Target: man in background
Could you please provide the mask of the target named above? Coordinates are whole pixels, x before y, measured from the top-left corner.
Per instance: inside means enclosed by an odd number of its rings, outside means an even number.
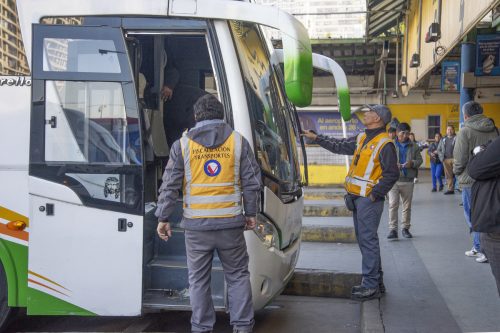
[[[454,176],[453,169],[454,157],[453,153],[456,140],[455,130],[453,126],[449,125],[447,128],[446,133],[447,134],[439,143],[437,150],[438,156],[440,161],[442,161],[446,179],[447,191],[443,192],[446,195],[454,194]]]
[[[453,172],[458,178],[459,185],[462,189],[462,195],[464,214],[466,222],[473,236],[473,245],[471,249],[464,254],[469,257],[476,257],[476,262],[483,263],[487,262],[488,260],[481,250],[480,237],[480,233],[472,231],[471,214],[471,188],[474,181],[468,174],[466,168],[472,156],[472,150],[476,147],[487,143],[497,137],[498,133],[493,120],[484,116],[482,107],[478,102],[471,101],[464,104],[462,108],[462,112],[464,117],[464,124],[457,137],[453,153],[454,159]]]
[[[387,239],[394,240],[398,238],[398,213],[400,197],[403,205],[402,214],[402,236],[406,238],[413,238],[410,232],[411,208],[414,185],[414,180],[416,177],[418,168],[423,162],[418,145],[409,139],[411,128],[408,123],[400,123],[397,128],[397,138],[395,142],[398,160],[397,165],[399,169],[399,179],[389,192],[389,227],[390,231]]]

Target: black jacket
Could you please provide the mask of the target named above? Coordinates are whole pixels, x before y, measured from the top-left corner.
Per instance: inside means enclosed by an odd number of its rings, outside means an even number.
[[[500,138],[497,138],[489,144],[484,151],[480,152],[469,161],[467,170],[470,177],[477,181],[472,185],[471,195],[471,218],[474,231],[483,232],[491,232],[500,233]]]
[[[380,152],[379,157],[382,169],[382,177],[377,184],[373,187],[372,192],[376,199],[380,200],[384,200],[385,196],[390,190],[399,178],[400,173],[397,164],[397,156],[394,144],[386,144]],[[322,135],[318,135],[317,139],[313,142],[336,154],[353,155],[356,149],[357,143],[357,137],[353,137],[345,139],[336,139]],[[368,142],[381,133],[386,131],[385,127],[374,129],[365,129],[366,138],[364,142]]]

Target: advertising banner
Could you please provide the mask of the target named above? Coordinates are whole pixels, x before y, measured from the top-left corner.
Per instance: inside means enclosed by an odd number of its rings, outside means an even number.
[[[460,90],[460,62],[456,61],[442,61],[442,66],[441,91],[456,92]]]
[[[331,136],[337,138],[342,138],[343,136],[342,124],[339,112],[329,111],[299,111],[298,114],[302,129],[307,130],[313,130],[320,134]],[[354,114],[352,119],[346,123],[347,137],[355,136],[364,130],[364,126]]]
[[[492,34],[490,35],[477,35],[476,52],[476,61],[475,76],[500,76],[500,34]]]

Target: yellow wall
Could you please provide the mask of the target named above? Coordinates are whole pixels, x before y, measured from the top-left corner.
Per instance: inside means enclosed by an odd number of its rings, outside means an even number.
[[[392,113],[393,117],[397,117],[400,122],[406,122],[410,124],[412,119],[427,119],[427,115],[441,115],[441,132],[443,135],[446,131],[446,127],[448,123],[456,125],[459,120],[459,104],[394,104],[392,105],[388,105]],[[500,127],[500,104],[482,104],[485,116],[492,118],[497,126]],[[458,131],[458,126],[455,126],[455,130]],[[418,138],[416,139],[423,140],[427,138]]]

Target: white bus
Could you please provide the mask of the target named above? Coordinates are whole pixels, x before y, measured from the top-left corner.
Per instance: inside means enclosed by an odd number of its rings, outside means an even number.
[[[203,0],[43,0],[17,0],[18,12],[31,78],[2,77],[1,95],[0,194],[0,328],[13,308],[26,307],[28,315],[90,315],[135,316],[145,312],[169,309],[189,310],[189,300],[186,260],[183,232],[178,227],[169,242],[162,242],[156,235],[155,203],[170,144],[193,123],[191,106],[195,97],[209,93],[218,97],[225,107],[225,121],[249,140],[260,163],[264,186],[257,230],[245,233],[249,254],[254,307],[261,309],[281,292],[293,273],[300,246],[304,177],[299,164],[305,160],[304,145],[299,136],[300,127],[294,105],[307,106],[311,103],[313,59],[307,31],[294,17],[278,9],[241,1]],[[334,73],[344,118],[349,119],[349,98],[344,74],[333,61],[323,58],[316,65]],[[220,261],[215,257],[212,272],[212,294],[216,309],[224,311],[227,303],[225,285]],[[261,25],[281,29],[283,36],[283,52],[275,52],[263,36]],[[169,84],[174,86],[171,99],[162,100],[162,87]],[[183,203],[179,201],[173,226],[180,222]],[[279,61],[284,61],[284,76]]]

